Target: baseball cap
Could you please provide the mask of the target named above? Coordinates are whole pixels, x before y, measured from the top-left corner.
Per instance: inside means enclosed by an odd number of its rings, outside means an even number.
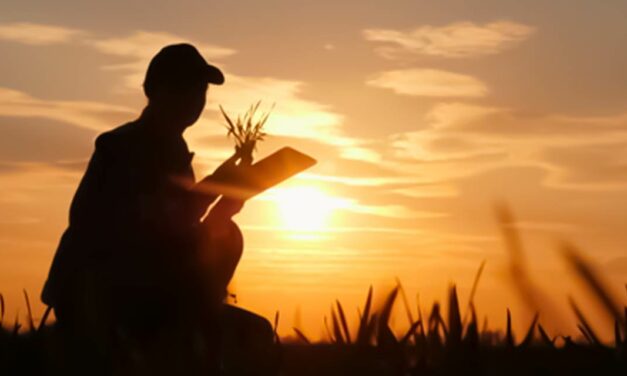
[[[168,88],[184,88],[199,82],[210,83],[220,85],[224,83],[225,79],[223,73],[216,67],[206,62],[199,52],[193,45],[184,43],[165,46],[154,56],[149,65],[146,74],[144,82],[144,87],[145,91],[148,96],[155,86],[164,86]]]

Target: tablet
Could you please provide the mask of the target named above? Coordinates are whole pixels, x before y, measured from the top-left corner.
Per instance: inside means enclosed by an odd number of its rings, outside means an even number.
[[[236,176],[230,177],[228,182],[224,182],[218,187],[216,187],[217,191],[223,195],[239,199],[247,200],[305,170],[311,167],[317,163],[315,159],[301,152],[289,147],[284,147],[263,159],[241,170]]]

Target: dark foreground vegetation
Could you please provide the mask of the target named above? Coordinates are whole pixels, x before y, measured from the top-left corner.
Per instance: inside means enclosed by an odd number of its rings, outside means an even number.
[[[219,370],[208,373],[206,355],[212,352],[193,330],[180,331],[174,327],[156,332],[147,339],[140,340],[122,331],[116,332],[115,343],[105,346],[101,343],[83,342],[78,346],[53,324],[47,324],[48,310],[36,324],[25,292],[27,315],[24,329],[18,321],[6,323],[4,302],[0,294],[0,375],[185,375],[208,374],[235,375],[561,375],[627,375],[627,308],[616,302],[604,286],[603,280],[572,245],[564,245],[562,251],[569,265],[614,323],[613,339],[602,339],[595,330],[602,323],[591,323],[574,300],[570,300],[572,314],[577,318],[579,334],[573,337],[552,333],[543,326],[542,307],[533,304],[534,288],[522,264],[522,244],[513,225],[515,221],[506,210],[499,211],[499,224],[512,259],[511,271],[529,306],[539,308],[525,332],[513,334],[511,312],[507,311],[507,324],[503,331],[491,331],[485,322],[480,324],[473,300],[485,263],[479,267],[467,304],[460,304],[455,286],[450,287],[445,308],[436,302],[425,312],[419,305],[413,310],[400,282],[387,294],[381,304],[373,304],[373,288],[369,290],[364,304],[359,310],[359,321],[354,325],[349,325],[343,305],[337,300],[324,324],[327,340],[313,342],[297,327],[292,336],[281,338],[277,335],[279,313],[275,316],[274,325],[256,315],[232,306],[226,306],[221,321],[223,335],[219,346],[220,362]],[[395,305],[403,306],[409,325],[404,334],[395,335],[388,324]]]
[[[627,375],[627,355],[625,338],[617,321],[613,344],[602,342],[584,316],[580,317],[581,335],[575,339],[567,336],[551,336],[535,316],[528,329],[520,338],[516,338],[511,328],[511,315],[507,311],[507,327],[504,333],[493,332],[484,327],[480,329],[472,302],[466,320],[462,315],[455,288],[450,289],[445,319],[438,304],[433,305],[427,318],[419,316],[403,336],[395,336],[387,324],[395,301],[404,295],[400,284],[390,292],[381,307],[373,309],[372,288],[368,294],[357,329],[351,333],[341,304],[337,301],[327,326],[329,341],[313,343],[299,329],[295,329],[295,336],[280,339],[276,335],[274,343],[258,347],[250,342],[231,343],[223,341],[221,374],[228,375],[270,374],[293,375],[605,375]],[[151,346],[138,344],[120,334],[120,342],[113,351],[113,364],[101,364],[89,354],[92,350],[72,346],[54,324],[45,325],[45,316],[37,327],[28,313],[27,328],[20,330],[20,323],[13,323],[10,328],[4,327],[0,333],[0,375],[50,375],[85,374],[146,375],[197,374],[200,368],[194,365],[202,362],[203,347],[193,341],[173,335],[164,335],[154,339]],[[260,329],[262,325],[254,325],[232,337],[239,341]]]

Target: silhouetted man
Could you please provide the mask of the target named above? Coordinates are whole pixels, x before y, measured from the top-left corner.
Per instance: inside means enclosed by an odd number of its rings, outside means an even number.
[[[196,184],[191,165],[192,157],[182,136],[185,129],[195,123],[205,106],[208,84],[222,85],[225,77],[218,68],[208,64],[193,46],[186,44],[166,46],[150,61],[143,87],[149,102],[138,119],[102,134],[96,140],[94,152],[71,205],[68,228],[63,235],[53,261],[42,295],[43,302],[53,307],[60,324],[69,326],[144,324],[170,306],[180,309],[210,292],[219,300],[235,268],[243,247],[241,234],[230,218],[241,209],[242,203],[224,197],[213,207],[204,224],[199,221],[218,196],[217,192],[208,192]],[[221,166],[205,181],[220,181],[232,174],[242,163],[239,150]],[[198,255],[199,242],[205,247],[224,247],[229,255]],[[217,257],[227,261],[227,270],[218,271],[212,263]],[[212,274],[212,291],[201,291],[209,281],[201,281],[205,272]]]

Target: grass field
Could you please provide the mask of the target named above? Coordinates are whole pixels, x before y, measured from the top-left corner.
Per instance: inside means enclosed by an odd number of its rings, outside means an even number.
[[[331,341],[313,343],[297,329],[289,341],[275,337],[274,344],[267,344],[266,349],[254,349],[247,345],[239,347],[235,343],[226,352],[224,374],[271,374],[278,370],[282,375],[413,375],[456,374],[525,375],[545,374],[549,375],[578,374],[584,375],[625,374],[627,362],[626,344],[621,324],[617,322],[614,343],[602,343],[584,316],[580,319],[581,336],[576,338],[549,335],[536,316],[530,324],[527,332],[516,337],[511,328],[511,317],[508,311],[508,325],[502,333],[480,329],[472,304],[468,318],[464,323],[455,288],[450,289],[446,319],[442,315],[440,306],[434,303],[427,317],[418,317],[402,337],[395,336],[387,324],[392,306],[402,293],[400,286],[388,293],[385,303],[375,311],[372,306],[372,289],[368,294],[357,331],[351,334],[340,303],[337,303],[328,329]],[[29,320],[26,329],[19,331],[19,323],[0,331],[0,363],[4,374],[73,374],[88,370],[90,374],[101,374],[98,362],[89,360],[89,355],[69,345],[65,348],[64,337],[51,325],[37,325]],[[175,336],[166,336],[155,342],[161,348],[144,350],[127,345],[116,349],[116,361],[112,368],[113,374],[195,374],[198,368],[189,365],[197,361],[193,344]],[[189,352],[174,355],[173,352]]]
[[[507,324],[501,331],[493,331],[478,320],[473,300],[484,266],[480,265],[467,303],[460,304],[455,286],[450,286],[446,306],[434,303],[426,310],[419,306],[412,308],[400,282],[386,294],[382,304],[375,307],[372,288],[367,292],[364,304],[359,309],[359,321],[350,326],[341,302],[336,301],[328,318],[321,320],[327,334],[327,340],[314,342],[296,327],[292,336],[281,338],[276,334],[280,316],[278,311],[273,323],[240,309],[231,308],[222,324],[225,335],[220,343],[220,375],[260,374],[304,375],[627,375],[627,307],[620,307],[606,290],[600,277],[572,245],[563,245],[563,252],[570,265],[614,322],[613,340],[602,340],[575,301],[570,300],[571,310],[578,322],[578,336],[568,336],[549,333],[542,323],[540,312],[535,315],[524,333],[513,333],[511,312],[507,310]],[[6,323],[4,302],[0,295],[0,375],[95,374],[138,375],[208,374],[206,354],[211,352],[195,330],[166,329],[142,343],[122,332],[115,332],[115,343],[106,345],[96,340],[81,342],[80,347],[52,324],[46,324],[49,311],[45,312],[39,323],[35,323],[25,292],[28,315],[23,329],[20,322]],[[511,214],[503,208],[498,215],[501,230],[510,252],[519,253],[523,251]],[[395,304],[402,307],[410,324],[401,336],[393,333],[388,324]]]

